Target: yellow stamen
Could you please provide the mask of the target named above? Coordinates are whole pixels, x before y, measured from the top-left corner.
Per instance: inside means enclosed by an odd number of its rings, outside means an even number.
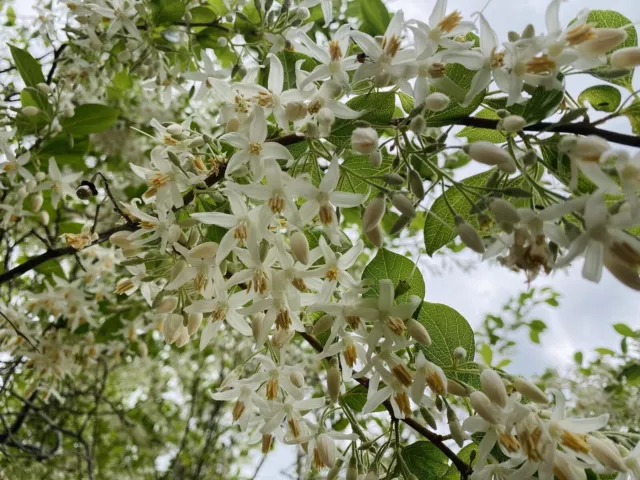
[[[566,37],[567,43],[572,46],[580,44],[588,40],[595,38],[596,36],[592,25],[588,24],[583,24],[572,29],[567,32]]]
[[[534,74],[542,74],[549,73],[555,70],[556,64],[548,55],[543,55],[532,59],[526,64],[526,72]]]
[[[462,16],[459,11],[456,10],[443,18],[438,24],[438,27],[442,32],[447,33],[451,32],[460,22],[462,20]]]

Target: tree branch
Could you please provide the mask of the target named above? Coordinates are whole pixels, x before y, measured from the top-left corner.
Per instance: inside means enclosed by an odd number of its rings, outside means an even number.
[[[412,418],[396,419],[393,413],[392,406],[387,399],[383,404],[393,419],[401,421],[428,440],[450,459],[461,475],[461,480],[466,480],[471,472],[470,466],[462,460],[444,443],[445,437],[429,430]],[[313,336],[305,332],[297,332],[318,352],[323,352],[323,345]],[[369,383],[367,378],[355,378],[356,381],[365,388],[369,388]]]

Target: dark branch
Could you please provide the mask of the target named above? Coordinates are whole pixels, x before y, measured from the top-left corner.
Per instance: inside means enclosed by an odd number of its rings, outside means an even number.
[[[54,56],[52,64],[46,78],[46,83],[50,85],[53,79],[53,76],[57,67],[59,59],[61,55],[68,45],[67,43],[62,43],[54,52]]]

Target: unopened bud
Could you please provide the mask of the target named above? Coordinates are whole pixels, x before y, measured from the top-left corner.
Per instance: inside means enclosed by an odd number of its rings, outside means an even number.
[[[141,358],[146,358],[148,355],[148,348],[145,342],[141,340],[137,341],[138,354],[139,354]]]
[[[605,466],[619,472],[627,472],[628,469],[615,446],[610,444],[608,440],[602,440],[590,435],[587,438],[587,442],[591,450],[591,455],[597,460]]]
[[[375,86],[379,88],[383,88],[389,85],[389,84],[391,80],[391,75],[384,71],[382,71],[374,75],[373,81]]]
[[[305,129],[305,134],[306,138],[311,139],[316,139],[320,137],[320,130],[316,122],[312,121],[311,121],[306,124]]]
[[[425,193],[424,188],[423,181],[419,173],[414,170],[410,170],[408,178],[409,180],[409,187],[412,193],[420,200],[424,197]]]
[[[334,404],[337,403],[340,393],[341,380],[341,376],[340,371],[336,362],[332,362],[332,363],[327,372],[327,391],[329,396]]]
[[[528,150],[522,157],[522,161],[524,165],[528,167],[532,166],[536,163],[538,159],[537,154],[534,150]]]
[[[451,379],[447,379],[447,387],[448,393],[460,397],[468,397],[469,393],[460,383],[456,381]]]
[[[286,105],[285,110],[285,116],[286,120],[290,122],[294,122],[305,118],[307,114],[307,108],[305,104],[301,102],[291,102]]]
[[[290,382],[295,386],[301,389],[304,385],[304,377],[301,371],[295,370],[289,376]]]
[[[31,210],[34,212],[38,212],[42,206],[43,204],[43,197],[42,193],[38,192],[31,197]]]
[[[508,173],[514,173],[516,170],[515,162],[509,153],[493,143],[486,141],[478,141],[464,147],[465,152],[474,160],[489,166],[496,166],[500,169]]]
[[[241,124],[240,120],[238,118],[234,117],[234,118],[230,119],[225,126],[225,133],[237,132],[240,128]]]
[[[510,115],[502,120],[502,127],[505,132],[510,133],[515,133],[521,130],[526,125],[526,121],[523,117],[516,115]]]
[[[426,423],[433,429],[437,429],[437,423],[434,416],[431,413],[426,407],[422,406],[420,408],[420,412]]]
[[[533,38],[535,35],[535,29],[533,25],[532,24],[528,24],[524,29],[521,36],[524,39]]]
[[[461,217],[456,217],[455,221],[456,225],[455,229],[461,240],[467,247],[478,253],[484,253],[485,247],[481,237],[475,229]]]
[[[187,327],[188,335],[190,336],[197,332],[202,322],[203,314],[198,312],[190,313],[188,317]]]
[[[291,329],[292,328],[286,329],[282,329],[278,328],[272,336],[271,343],[277,348],[281,348],[287,345],[291,340],[295,334],[295,330]]]
[[[170,278],[170,282],[171,282],[176,279],[181,272],[187,267],[186,261],[184,259],[180,258],[176,262],[172,268]]]
[[[264,343],[268,337],[269,331],[266,331],[266,328],[264,320],[265,318],[265,313],[260,312],[253,315],[251,321],[252,335],[256,343],[256,347],[260,348]]]
[[[426,328],[422,324],[413,318],[409,318],[405,324],[406,329],[410,336],[418,342],[426,347],[431,346],[431,339]]]
[[[517,42],[520,38],[520,34],[517,34],[519,33],[513,31],[509,31],[507,35],[509,42]]]
[[[610,64],[615,67],[624,68],[631,68],[635,67],[640,66],[640,47],[626,47],[628,48],[623,48],[614,52],[610,56]]]
[[[337,457],[337,451],[335,443],[333,439],[328,433],[322,433],[317,436],[316,443],[317,454],[321,461],[323,465],[330,468],[335,465]]]
[[[170,314],[165,320],[163,326],[163,332],[166,342],[170,344],[177,340],[182,332],[183,323],[183,319],[182,315],[176,314]]]
[[[497,109],[495,113],[500,119],[504,119],[511,115],[511,114],[508,110],[504,109]]]
[[[509,202],[503,199],[495,198],[490,201],[489,205],[489,209],[493,212],[495,216],[497,221],[501,223],[507,223],[514,224],[520,222],[520,216],[516,208]]]
[[[320,126],[325,127],[330,127],[335,121],[335,115],[332,110],[326,107],[322,107],[319,111],[317,115],[317,119]]]
[[[340,459],[338,459],[335,464],[328,472],[326,478],[326,480],[335,480],[337,479],[344,461]]]
[[[307,20],[310,16],[310,12],[308,8],[304,7],[298,7],[296,10],[296,14],[297,18],[303,21]]]
[[[517,377],[513,382],[513,386],[515,390],[523,395],[530,400],[537,403],[544,404],[548,404],[548,399],[544,392],[533,383],[521,377]]]
[[[466,349],[460,346],[454,349],[453,354],[454,358],[459,362],[465,360],[466,358],[467,353]]]
[[[188,145],[189,148],[198,148],[204,145],[205,143],[205,139],[201,136],[199,136],[189,140]]]
[[[48,95],[51,91],[51,88],[47,83],[41,82],[36,85],[39,91],[46,95],[47,93]]]
[[[291,252],[294,258],[303,265],[307,265],[309,261],[309,246],[308,241],[306,237],[301,231],[296,231],[291,235],[290,240]]]
[[[334,319],[333,315],[325,314],[314,324],[312,331],[314,335],[318,335],[328,330],[333,325]]]
[[[410,218],[415,218],[417,213],[413,204],[403,193],[397,193],[392,196],[391,200],[393,205],[401,214]]]
[[[389,232],[390,235],[395,235],[401,231],[408,225],[412,222],[412,218],[402,215],[395,222],[392,226]]]
[[[156,313],[170,313],[174,311],[178,304],[178,298],[174,296],[167,296],[169,297],[164,297],[156,308]]]
[[[32,117],[37,115],[40,113],[40,109],[34,106],[25,106],[27,107],[23,107],[21,111],[24,115],[28,117]]]
[[[348,480],[357,480],[358,476],[358,472],[357,459],[355,455],[352,455],[349,462],[347,470],[345,479]]]
[[[379,224],[385,214],[386,206],[385,196],[378,196],[370,201],[366,208],[362,218],[363,231],[367,232]]]
[[[499,410],[483,392],[479,391],[474,391],[469,396],[471,404],[475,410],[483,419],[492,424],[496,425],[500,423],[500,417]]]
[[[372,153],[378,147],[378,135],[376,130],[370,127],[363,128],[356,128],[353,132],[351,138],[352,149],[356,152],[364,155]]]
[[[180,124],[174,123],[166,127],[166,131],[172,136],[174,136],[182,134],[183,130],[182,126]]]
[[[380,150],[376,148],[369,155],[369,159],[370,163],[374,168],[378,168],[381,166],[383,159],[382,154]]]
[[[615,28],[595,28],[593,31],[594,36],[578,45],[577,48],[580,52],[595,56],[599,56],[604,55],[612,50],[626,40],[627,34],[623,29]]]
[[[192,228],[189,234],[187,245],[190,249],[196,246],[200,240],[200,232],[197,228]]]
[[[41,211],[39,215],[41,224],[45,226],[49,225],[50,217],[47,211],[43,210],[44,211]]]
[[[189,336],[187,327],[183,326],[179,329],[179,334],[176,340],[175,341],[176,346],[179,348],[183,347],[189,340]]]
[[[388,173],[383,176],[383,179],[387,184],[395,186],[399,186],[403,185],[405,180],[401,175],[394,173]]]
[[[427,96],[425,100],[425,107],[429,110],[435,112],[440,112],[446,109],[450,105],[450,100],[448,96],[442,93],[438,92],[434,92]]]
[[[505,408],[507,404],[508,397],[504,383],[498,373],[494,370],[487,368],[480,375],[480,380],[482,388],[488,398],[500,407]]]
[[[384,242],[384,233],[380,225],[376,225],[375,227],[365,232],[367,239],[377,248],[381,248]]]
[[[417,115],[411,120],[409,128],[413,132],[417,135],[421,135],[425,132],[426,126],[426,122],[425,118],[421,115]]]
[[[201,259],[214,258],[218,250],[218,243],[214,242],[204,242],[189,250],[189,256],[196,258]]]

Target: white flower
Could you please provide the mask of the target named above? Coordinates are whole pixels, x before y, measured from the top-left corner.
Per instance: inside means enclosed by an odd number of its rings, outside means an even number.
[[[333,18],[333,0],[303,0],[300,5],[307,8],[310,8],[320,4],[323,15],[325,22],[324,26],[327,27],[332,22]]]
[[[215,54],[213,60],[206,51],[202,51],[202,59],[204,66],[203,71],[187,72],[183,73],[182,76],[187,79],[197,82],[200,82],[200,87],[192,99],[195,101],[200,101],[204,99],[207,93],[213,89],[214,85],[210,80],[211,78],[224,79],[228,77],[231,72],[227,69],[216,69],[215,63]]]
[[[383,368],[379,368],[369,381],[369,388],[367,394],[367,400],[362,410],[363,414],[372,413],[389,398],[395,418],[402,419],[411,415],[411,406],[406,386],[396,379],[396,377]],[[384,378],[385,386],[380,389],[380,380]]]
[[[271,433],[281,425],[282,421],[286,419],[289,431],[295,439],[302,436],[301,434],[300,419],[310,410],[321,408],[325,403],[324,397],[320,397],[298,400],[291,396],[289,396],[282,402],[273,401],[268,403],[268,407],[261,412],[267,419],[260,431],[263,435]]]
[[[94,4],[89,4],[86,6],[93,11],[110,20],[110,24],[105,35],[110,38],[121,30],[125,30],[127,34],[133,37],[137,40],[142,41],[140,34],[134,19],[138,17],[137,11],[132,3],[125,0],[111,0],[111,8],[101,6]]]
[[[616,480],[636,480],[640,479],[640,442],[638,442],[634,448],[624,459],[625,464],[629,470],[629,472],[622,472],[617,475]]]
[[[51,188],[52,194],[52,206],[56,209],[61,199],[63,200],[70,196],[74,197],[76,188],[71,184],[74,184],[82,174],[82,172],[77,172],[66,174],[62,174],[56,162],[55,158],[51,157],[49,161],[48,171],[51,182],[45,182],[46,186],[42,185],[40,189]]]
[[[351,141],[352,149],[359,154],[368,155],[378,148],[378,135],[376,130],[370,127],[360,127],[353,130],[351,137]]]
[[[338,158],[334,157],[318,188],[306,180],[296,179],[291,183],[291,189],[293,193],[308,200],[299,210],[303,224],[308,224],[317,214],[330,241],[334,244],[339,245],[340,241],[338,222],[334,206],[347,208],[357,206],[364,203],[368,195],[363,195],[345,192],[335,191],[339,177],[339,169]]]
[[[338,84],[347,91],[350,89],[349,78],[347,72],[358,68],[359,64],[355,55],[347,56],[349,45],[351,26],[348,24],[342,26],[332,35],[328,46],[328,50],[321,47],[314,42],[306,35],[301,36],[301,40],[308,49],[313,57],[317,59],[320,63],[297,87],[301,90],[305,90],[305,87],[310,83],[331,78]]]
[[[258,237],[255,227],[250,227],[248,237],[245,243],[246,249],[235,248],[234,252],[240,261],[247,267],[235,273],[228,281],[228,285],[237,285],[243,283],[247,283],[247,290],[253,290],[256,294],[263,295],[269,290],[271,281],[271,267],[276,259],[276,249],[270,247],[265,256],[261,255]]]
[[[430,48],[434,54],[439,45],[447,49],[454,49],[469,48],[474,42],[461,43],[454,40],[456,38],[476,30],[475,23],[468,21],[462,21],[462,17],[459,11],[455,11],[449,14],[446,14],[448,0],[437,0],[431,13],[428,24],[415,20],[411,22],[416,25],[421,29],[432,44]]]
[[[373,77],[376,84],[382,87],[390,83],[396,83],[405,93],[412,95],[413,91],[410,85],[404,77],[407,65],[415,59],[415,51],[411,49],[401,50],[401,36],[404,23],[404,14],[400,9],[394,16],[387,27],[381,44],[365,32],[353,31],[350,35],[368,56],[370,60],[360,65],[353,78],[354,82]]]
[[[269,159],[293,161],[292,155],[284,146],[274,142],[266,142],[267,134],[267,124],[264,111],[261,107],[256,107],[253,111],[248,133],[246,134],[233,132],[224,135],[219,139],[239,149],[238,151],[233,154],[227,165],[226,172],[228,178],[235,170],[248,163],[252,173],[254,182],[258,182],[264,177],[264,164],[265,160]]]
[[[2,141],[0,141],[0,147],[5,155],[6,158],[6,162],[0,163],[0,171],[4,172],[10,180],[14,181],[17,175],[19,175],[27,182],[35,182],[35,178],[24,166],[30,162],[30,152],[28,151],[22,154],[16,158],[16,157],[9,145]]]
[[[159,208],[157,217],[142,212],[137,206],[139,199],[134,199],[131,204],[123,204],[128,213],[139,220],[140,229],[128,236],[127,238],[133,245],[138,246],[146,244],[160,238],[160,248],[161,252],[165,252],[168,246],[172,246],[179,238],[182,231],[179,226],[175,223],[175,214],[171,211],[167,211]]]
[[[193,286],[195,291],[199,293],[205,298],[211,298],[214,290],[215,254],[205,257],[200,254],[207,245],[201,244],[190,250],[176,242],[173,247],[177,252],[181,254],[190,266],[183,269],[165,288],[167,290],[174,290],[178,289],[188,282],[193,280]],[[217,250],[217,244],[211,242],[207,242],[212,244],[213,250]]]
[[[220,391],[211,395],[214,400],[221,401],[227,401],[235,399],[235,403],[232,412],[233,420],[237,422],[242,430],[246,430],[252,417],[253,411],[253,404],[262,410],[268,408],[265,400],[258,395],[255,391],[258,385],[253,386],[249,386],[245,383],[241,383],[237,380],[229,382],[230,388],[226,389],[227,380],[225,380]]]
[[[324,283],[317,296],[318,303],[328,303],[339,282],[342,286],[349,287],[355,287],[357,283],[347,270],[351,268],[364,248],[364,243],[360,240],[344,254],[338,257],[326,242],[325,238],[321,236],[319,242],[319,247],[323,254],[325,262],[325,264],[312,272],[317,275],[326,277]]]

